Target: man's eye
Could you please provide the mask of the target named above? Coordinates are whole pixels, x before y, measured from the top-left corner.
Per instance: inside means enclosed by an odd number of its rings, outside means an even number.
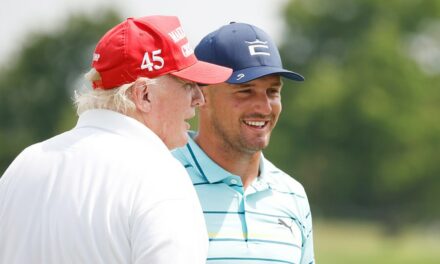
[[[272,95],[276,95],[280,94],[280,91],[277,89],[270,89],[268,92],[268,94]]]
[[[184,88],[190,90],[195,87],[195,84],[193,83],[185,83],[184,86]]]
[[[238,93],[247,94],[251,92],[251,90],[239,90]]]

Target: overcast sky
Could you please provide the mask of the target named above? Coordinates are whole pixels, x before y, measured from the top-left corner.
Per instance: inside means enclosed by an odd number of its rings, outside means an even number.
[[[126,17],[135,17],[149,15],[175,15],[179,17],[193,48],[204,35],[231,21],[252,23],[267,31],[273,37],[276,42],[280,41],[284,23],[281,15],[281,8],[289,0],[220,0],[216,1],[208,0],[1,0],[0,11],[0,63],[13,56],[25,40],[27,32],[43,30],[47,31],[54,30],[65,22],[70,14],[81,12],[93,14],[98,12],[103,6],[114,6]]]

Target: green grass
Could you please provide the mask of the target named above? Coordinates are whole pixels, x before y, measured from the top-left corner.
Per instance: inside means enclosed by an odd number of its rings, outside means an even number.
[[[344,264],[348,263],[361,264],[420,264],[440,264],[440,229],[430,230],[418,228],[403,230],[399,235],[393,236],[388,236],[383,233],[379,225],[368,223],[340,222],[316,220],[314,223],[314,235],[315,255],[317,264]]]

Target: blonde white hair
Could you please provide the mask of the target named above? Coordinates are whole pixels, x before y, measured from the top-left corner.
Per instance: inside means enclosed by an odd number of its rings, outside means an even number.
[[[84,112],[91,109],[105,109],[115,111],[126,115],[135,110],[135,105],[131,97],[131,93],[134,86],[134,82],[126,84],[110,89],[89,89],[82,91],[75,91],[74,98],[74,103],[77,109],[77,114],[80,115]],[[101,79],[100,75],[93,67],[89,72],[85,74],[85,78],[91,82],[96,81]],[[146,84],[155,84],[157,79],[142,78],[146,80]]]

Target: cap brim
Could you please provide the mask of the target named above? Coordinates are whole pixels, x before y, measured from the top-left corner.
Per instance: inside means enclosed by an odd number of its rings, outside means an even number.
[[[232,69],[225,67],[205,62],[201,61],[197,61],[197,62],[190,66],[182,70],[169,73],[177,77],[198,83],[205,84],[215,84],[225,82],[230,77],[232,73]]]
[[[273,74],[277,74],[281,76],[292,80],[299,81],[304,81],[304,77],[297,73],[287,70],[281,68],[266,66],[260,66],[256,67],[253,67],[235,71],[226,82],[233,84],[245,83],[264,76]]]

